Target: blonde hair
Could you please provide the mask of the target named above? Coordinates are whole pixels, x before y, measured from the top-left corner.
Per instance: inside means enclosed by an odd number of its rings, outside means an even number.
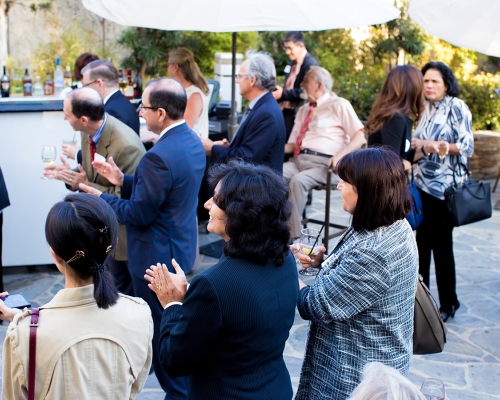
[[[425,398],[416,386],[395,369],[378,362],[371,362],[366,365],[363,371],[363,375],[362,380],[358,387],[354,390],[349,400],[425,400]]]
[[[200,89],[204,93],[207,95],[209,94],[209,87],[207,82],[203,76],[197,64],[194,59],[193,53],[187,48],[182,47],[174,49],[169,52],[169,63],[176,64],[178,65],[181,72],[185,79]]]

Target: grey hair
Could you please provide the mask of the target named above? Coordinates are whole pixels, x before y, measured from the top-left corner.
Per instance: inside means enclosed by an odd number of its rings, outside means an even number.
[[[332,93],[333,81],[333,79],[330,73],[325,69],[319,66],[311,66],[309,70],[314,72],[314,81],[318,83],[322,83],[323,89],[325,93]]]
[[[276,71],[273,59],[266,52],[246,51],[246,56],[249,63],[247,70],[248,79],[255,77],[256,79],[256,85],[259,89],[271,91],[275,89],[276,85]]]
[[[371,362],[366,365],[363,371],[363,375],[362,380],[358,387],[353,391],[349,400],[425,400],[425,398],[416,386],[395,369],[378,362]]]

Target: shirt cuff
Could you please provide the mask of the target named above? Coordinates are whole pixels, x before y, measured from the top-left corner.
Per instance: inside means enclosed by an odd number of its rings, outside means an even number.
[[[164,309],[166,309],[171,306],[176,305],[181,305],[181,307],[183,303],[174,301],[175,302],[171,302],[166,305]]]

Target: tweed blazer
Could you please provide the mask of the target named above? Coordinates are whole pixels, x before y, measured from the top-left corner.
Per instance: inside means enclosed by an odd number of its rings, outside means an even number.
[[[396,369],[404,375],[408,374],[411,362],[414,304],[418,265],[418,254],[415,239],[410,225],[404,218],[389,226],[369,231],[364,230],[357,232],[352,229],[348,230],[337,247],[322,265],[321,270],[312,286],[303,288],[299,296],[298,307],[301,317],[311,321],[296,400],[334,399],[345,400],[359,383],[363,367],[369,362],[378,361]]]
[[[111,156],[117,165],[124,174],[133,174],[142,157],[145,153],[145,149],[138,135],[129,127],[111,115],[108,115],[106,124],[103,129],[95,152],[107,158]],[[90,147],[88,134],[81,132],[82,158],[82,166],[86,172],[89,181],[89,185],[103,192],[108,193],[116,197],[120,197],[121,193],[121,187],[113,185],[104,177],[96,172],[92,167],[90,156]],[[124,225],[120,225],[118,237],[119,241],[117,250],[115,254],[115,259],[121,261],[127,260],[126,230]]]

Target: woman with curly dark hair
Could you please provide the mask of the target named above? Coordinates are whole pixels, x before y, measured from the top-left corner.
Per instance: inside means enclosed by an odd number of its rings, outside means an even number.
[[[164,367],[170,376],[190,375],[187,399],[256,399],[290,400],[293,394],[290,377],[283,359],[283,350],[294,320],[296,303],[298,298],[298,278],[296,265],[288,246],[290,231],[288,222],[291,212],[287,186],[277,172],[267,166],[255,165],[238,160],[211,167],[209,174],[211,183],[215,188],[214,196],[205,203],[210,215],[208,230],[222,237],[226,242],[223,255],[218,263],[193,279],[189,288],[181,268],[173,259],[176,274],[169,273],[165,265],[152,266],[145,277],[164,308],[161,324],[160,358]]]

